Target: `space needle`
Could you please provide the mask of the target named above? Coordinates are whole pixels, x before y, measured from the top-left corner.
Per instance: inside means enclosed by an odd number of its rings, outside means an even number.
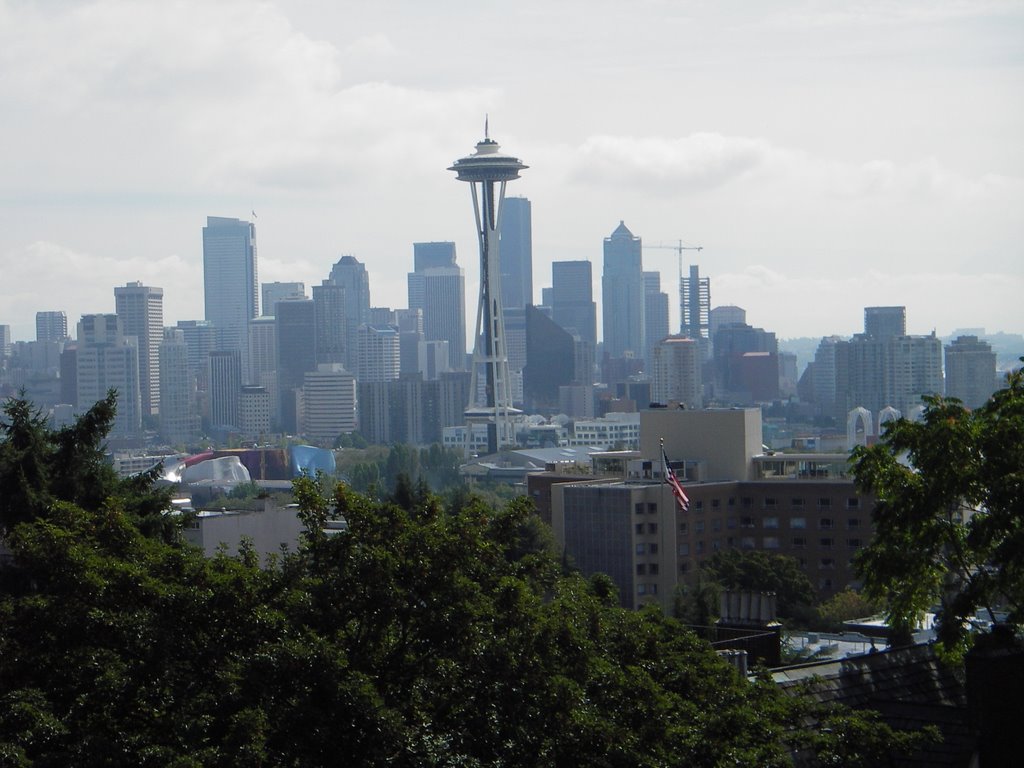
[[[495,453],[501,446],[515,443],[511,416],[520,412],[512,408],[512,403],[500,283],[499,231],[507,181],[519,178],[519,172],[528,167],[516,158],[501,152],[498,143],[489,137],[488,123],[485,119],[485,138],[477,143],[473,154],[458,160],[448,170],[456,172],[458,180],[470,183],[480,252],[480,288],[471,377],[470,402],[466,411],[467,451],[472,443],[473,424],[482,423],[487,425],[488,453]],[[479,402],[479,376],[482,369],[485,376],[483,402]]]

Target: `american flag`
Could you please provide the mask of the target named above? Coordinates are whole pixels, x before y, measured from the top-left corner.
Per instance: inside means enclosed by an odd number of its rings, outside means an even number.
[[[673,495],[682,511],[688,511],[689,507],[689,499],[682,485],[679,481],[674,470],[669,467],[667,456],[663,448],[663,459],[665,482],[669,484]]]

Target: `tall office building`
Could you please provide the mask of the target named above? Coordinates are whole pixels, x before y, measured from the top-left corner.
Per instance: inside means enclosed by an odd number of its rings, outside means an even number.
[[[525,311],[526,360],[523,370],[523,400],[531,411],[552,413],[558,409],[560,387],[578,383],[581,377],[577,371],[577,337],[560,326],[539,309],[531,305]]]
[[[272,282],[261,284],[262,298],[261,306],[262,310],[262,316],[273,316],[277,301],[299,298],[306,298],[305,291],[305,286],[303,282]]]
[[[166,328],[158,350],[160,370],[160,432],[163,439],[172,445],[187,444],[196,436],[199,425],[195,409],[194,392],[195,384],[188,371],[188,348],[182,331],[175,328]]]
[[[663,339],[653,346],[653,354],[652,398],[657,402],[665,404],[671,401],[679,402],[689,408],[701,408],[703,404],[701,372],[700,346],[698,341],[684,336],[671,336]]]
[[[350,320],[347,316],[346,286],[325,279],[321,285],[313,287],[312,291],[314,307],[316,356],[318,364],[345,363],[352,360],[348,352],[348,328]]]
[[[649,372],[653,370],[654,347],[669,335],[669,299],[668,294],[661,291],[660,280],[660,273],[656,271],[644,271],[643,275],[645,319],[645,346],[644,351],[645,371]]]
[[[253,386],[262,387],[269,398],[271,418],[275,421],[278,412],[277,363],[277,354],[276,341],[277,331],[276,316],[262,316],[250,321],[249,348],[249,361],[250,367],[247,379]]]
[[[115,307],[125,336],[135,336],[138,341],[142,413],[147,416],[159,413],[160,403],[160,373],[159,346],[163,338],[163,288],[146,286],[139,282],[129,282],[125,287],[115,287]]]
[[[700,277],[698,265],[690,265],[688,276],[680,278],[680,311],[681,323],[680,334],[699,341],[701,346],[702,360],[706,360],[710,355],[711,342],[710,333],[710,282],[708,277]]]
[[[603,332],[604,352],[611,359],[631,356],[641,358],[644,352],[644,292],[642,272],[641,238],[635,237],[622,221],[610,236],[604,240],[604,258],[602,287],[603,309]]]
[[[255,227],[252,223],[232,218],[208,217],[203,232],[205,317],[216,328],[218,349],[240,351],[243,373],[248,375],[248,337],[249,321],[259,315],[257,260]]]
[[[592,266],[590,261],[579,260],[577,261],[557,261],[552,263],[551,307],[553,320],[563,328],[578,335],[582,340],[590,345],[592,350],[596,348],[597,341],[596,328],[596,305],[593,299]]]
[[[68,338],[68,332],[67,317],[65,311],[38,311],[36,315],[36,340],[42,342],[63,341]]]
[[[213,428],[239,429],[241,423],[240,416],[240,401],[242,389],[241,356],[237,350],[219,350],[211,353],[209,357],[210,405],[210,421]]]
[[[499,233],[500,249],[502,303],[504,309],[523,309],[528,304],[533,304],[532,235],[532,214],[530,201],[524,197],[510,197],[505,200]]]
[[[12,342],[11,325],[4,324],[0,326],[0,361],[11,354]]]
[[[451,242],[430,242],[426,243],[414,243],[414,272],[408,274],[408,304],[410,310],[420,310],[422,314],[422,329],[425,341],[448,341],[448,367],[453,370],[465,369],[466,347],[465,282],[464,270],[456,264],[455,244]]]
[[[732,305],[723,305],[712,308],[709,312],[709,339],[711,343],[711,348],[710,353],[713,357],[714,351],[714,339],[719,329],[726,325],[738,324],[742,325],[746,325],[746,310],[738,306]],[[685,328],[679,331],[684,334],[687,332]]]
[[[865,307],[864,312],[864,332],[867,336],[879,339],[906,336],[906,310],[904,306],[880,306],[878,307]]]
[[[105,397],[111,388],[117,392],[117,409],[112,434],[119,437],[137,437],[141,432],[142,422],[138,348],[135,337],[125,337],[118,316],[114,314],[83,315],[78,325],[78,340],[76,360],[77,404],[79,411],[83,412]]]
[[[284,300],[277,304],[275,320],[276,325],[277,380],[279,403],[279,420],[282,431],[294,434],[298,428],[296,405],[296,391],[303,386],[305,373],[316,369],[315,333],[315,320],[314,301],[307,299]]]
[[[365,266],[353,256],[347,255],[341,257],[331,270],[329,282],[344,289],[344,308],[346,349],[341,361],[350,372],[355,372],[357,365],[357,334],[359,326],[370,322],[370,309],[371,305],[369,279]]]
[[[996,355],[989,344],[975,336],[959,336],[945,347],[945,379],[946,395],[960,399],[965,406],[973,409],[983,405],[997,389],[996,366]]]

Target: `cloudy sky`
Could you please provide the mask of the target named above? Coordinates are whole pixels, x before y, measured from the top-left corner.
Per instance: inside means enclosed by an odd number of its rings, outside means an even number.
[[[551,260],[592,259],[598,296],[602,241],[622,219],[647,244],[683,242],[703,246],[697,263],[712,282],[712,303],[744,306],[750,322],[789,337],[858,332],[864,305],[906,304],[909,332],[945,334],[965,326],[1024,333],[1024,3],[978,0],[874,1],[530,0],[495,2],[281,0],[274,2],[0,0],[0,323],[11,324],[15,339],[34,339],[34,312],[63,308],[73,323],[82,313],[113,311],[113,286],[136,280],[165,288],[165,322],[203,315],[201,230],[207,215],[257,217],[260,280],[321,281],[341,254],[352,254],[368,265],[374,305],[403,306],[414,240],[455,240],[474,304],[477,270],[468,188],[444,169],[480,140],[486,113],[495,139],[531,166],[509,190],[533,201],[535,292],[549,283]],[[645,268],[661,270],[664,288],[674,288],[678,268],[673,250],[652,248],[644,253]]]

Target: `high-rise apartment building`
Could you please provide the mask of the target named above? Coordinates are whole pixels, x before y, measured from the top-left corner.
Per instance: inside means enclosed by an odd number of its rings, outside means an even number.
[[[271,419],[276,421],[278,405],[277,370],[277,329],[276,316],[262,316],[250,321],[249,344],[249,361],[250,367],[247,379],[254,386],[263,387],[270,399]]]
[[[111,388],[117,392],[117,409],[112,434],[119,437],[136,437],[141,433],[142,421],[138,347],[135,337],[125,337],[118,316],[114,314],[83,315],[78,325],[78,340],[76,360],[77,406],[79,411],[83,412],[105,397]]]
[[[400,350],[399,335],[395,327],[364,324],[358,330],[357,338],[358,360],[358,379],[360,383],[390,381],[400,378]]]
[[[160,403],[160,373],[159,346],[163,339],[163,288],[146,286],[139,282],[129,282],[126,286],[114,288],[115,306],[125,336],[134,336],[138,341],[142,413],[147,416],[159,413]]]
[[[258,316],[259,307],[256,238],[254,224],[234,218],[208,217],[203,232],[205,317],[216,328],[218,349],[239,351],[241,357],[244,375],[248,375],[248,339],[249,321]]]
[[[643,271],[645,323],[645,346],[644,351],[645,371],[649,372],[653,370],[653,363],[654,347],[669,335],[669,295],[661,291],[660,273],[656,271]]]
[[[40,311],[36,313],[36,340],[42,342],[63,341],[68,338],[68,332],[67,317],[65,311]]]
[[[996,355],[989,344],[976,336],[968,335],[958,337],[945,347],[945,379],[946,395],[960,399],[965,406],[973,409],[982,406],[997,389],[996,364]]]
[[[314,305],[316,357],[318,364],[326,364],[351,362],[351,357],[348,352],[348,333],[349,319],[347,315],[346,297],[347,293],[343,285],[324,280],[321,285],[313,287],[312,292]]]
[[[276,303],[281,300],[306,298],[305,291],[305,286],[303,282],[272,282],[261,284],[262,298],[261,306],[262,310],[262,316],[274,316]]]
[[[685,336],[668,336],[655,344],[652,351],[652,398],[659,403],[679,402],[689,408],[701,408],[703,404],[702,391],[700,348],[698,341]]]
[[[188,363],[188,348],[182,330],[174,328],[166,328],[158,350],[160,373],[160,432],[163,439],[173,445],[187,444],[196,436],[199,425],[194,396],[195,382],[189,374]]]
[[[603,308],[603,332],[604,352],[610,358],[620,358],[630,356],[641,358],[644,352],[644,293],[642,272],[641,239],[637,237],[621,221],[610,237],[604,239],[604,258],[602,288]]]
[[[503,206],[501,226],[499,231],[500,251],[502,304],[504,309],[522,309],[533,302],[532,237],[532,214],[530,201],[524,197],[507,197]]]

